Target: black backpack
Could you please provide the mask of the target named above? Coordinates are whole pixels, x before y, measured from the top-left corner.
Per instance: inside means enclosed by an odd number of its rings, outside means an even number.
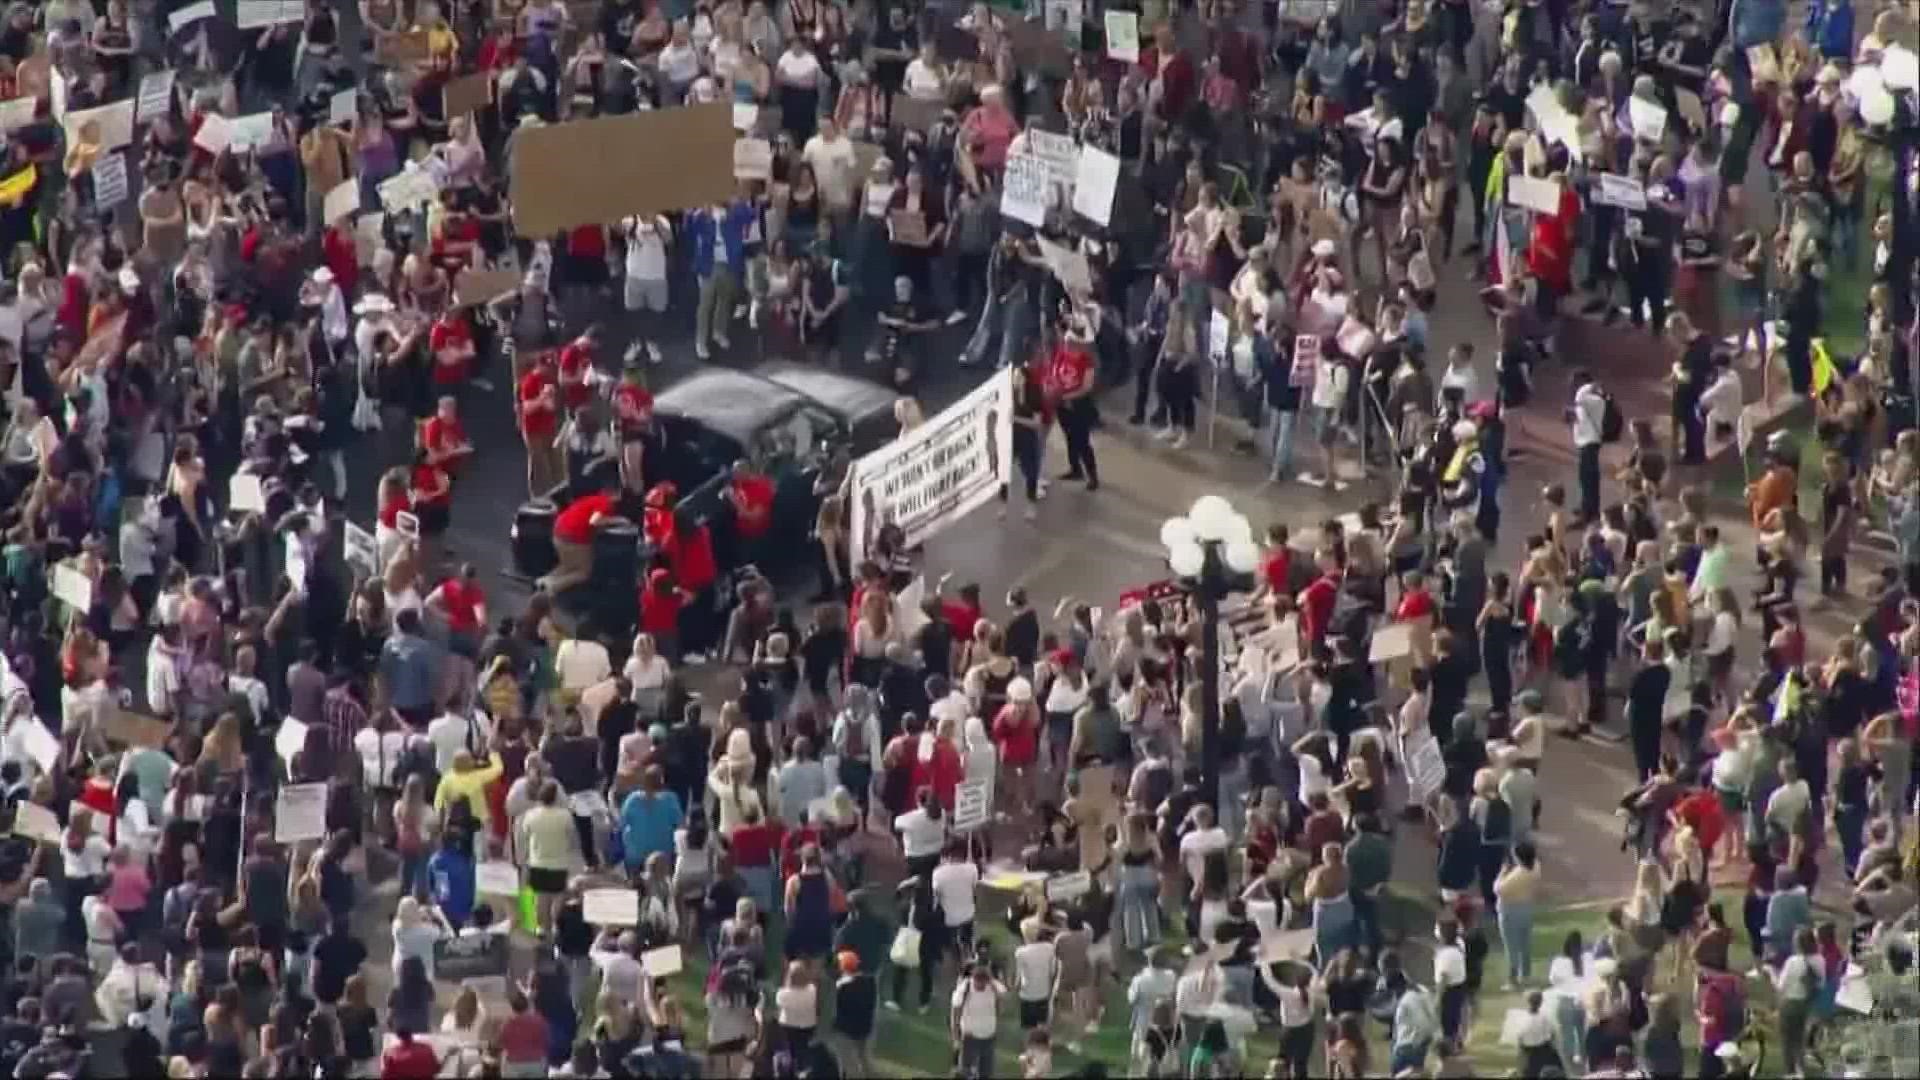
[[[1613,395],[1603,392],[1603,412],[1601,420],[1601,438],[1604,443],[1617,443],[1624,435],[1624,416]]]

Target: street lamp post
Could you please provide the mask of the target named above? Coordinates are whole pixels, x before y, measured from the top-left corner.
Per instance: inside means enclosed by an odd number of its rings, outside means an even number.
[[[1171,518],[1163,524],[1160,535],[1170,569],[1198,605],[1202,628],[1199,674],[1202,691],[1202,778],[1204,799],[1219,814],[1220,737],[1220,609],[1222,600],[1246,587],[1260,557],[1249,522],[1223,498],[1211,494],[1198,499],[1185,517]]]

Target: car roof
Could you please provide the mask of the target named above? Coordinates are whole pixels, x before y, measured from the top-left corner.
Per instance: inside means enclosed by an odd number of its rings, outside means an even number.
[[[710,367],[697,372],[675,383],[660,394],[655,401],[656,410],[690,419],[712,429],[744,446],[750,443],[753,435],[805,403],[808,399],[795,389],[753,374],[728,368]]]
[[[783,386],[826,408],[851,427],[857,427],[878,414],[891,415],[898,393],[873,381],[786,361],[774,361],[755,367],[753,374]]]

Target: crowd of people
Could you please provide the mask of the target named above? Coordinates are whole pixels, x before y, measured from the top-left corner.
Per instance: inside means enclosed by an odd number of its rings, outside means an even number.
[[[1914,12],[1821,0],[1793,27],[1780,0],[1698,5],[1561,0],[975,4],[782,0],[188,5],[14,3],[0,35],[3,506],[0,906],[0,1072],[13,1076],[610,1076],[1467,1076],[1496,1067],[1523,1076],[1907,1075],[1920,1057],[1876,1023],[1913,1025],[1920,715],[1920,425],[1916,417]],[[1315,530],[1268,527],[1224,652],[1180,581],[1101,605],[924,579],[900,529],[881,526],[857,563],[846,487],[821,476],[813,606],[753,556],[776,511],[762,462],[734,465],[712,517],[681,507],[649,379],[678,351],[689,306],[701,365],[770,354],[857,370],[898,392],[903,432],[953,371],[1014,367],[1013,471],[1033,518],[1056,426],[1072,480],[1096,492],[1103,392],[1174,451],[1223,418],[1274,483],[1369,493]],[[692,206],[533,237],[515,230],[508,164],[529,127],[731,100],[770,144],[769,176]],[[1550,756],[1601,754],[1587,732],[1622,735],[1640,782],[1618,802],[1628,893],[1535,967]],[[523,448],[529,496],[556,499],[553,570],[524,598],[457,554],[476,453]],[[1673,360],[1669,418],[1624,417],[1597,356],[1545,404],[1561,323],[1625,319]],[[1037,227],[1000,212],[1012,162],[1038,153],[1043,131],[1112,153],[1121,173],[1105,222],[1058,198]],[[1515,410],[1565,407],[1574,468],[1503,522]],[[1750,401],[1810,411],[1807,433],[1772,438],[1733,518],[1712,506],[1709,451],[1751,441]],[[644,547],[632,605],[577,606],[603,525],[630,517]],[[1493,340],[1427,353],[1444,277],[1479,280]],[[1490,964],[1514,1002],[1495,1048],[1474,1023]],[[1862,326],[1834,327],[1834,283],[1865,278]],[[507,398],[514,431],[472,421]],[[917,1045],[937,998],[941,1046]]]

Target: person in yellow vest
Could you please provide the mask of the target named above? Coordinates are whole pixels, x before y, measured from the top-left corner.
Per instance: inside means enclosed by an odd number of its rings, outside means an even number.
[[[442,777],[435,793],[434,806],[444,814],[461,799],[467,802],[475,822],[477,835],[488,835],[491,812],[485,789],[503,773],[503,764],[497,751],[490,753],[485,764],[477,763],[471,751],[463,749],[454,754],[450,771]]]

